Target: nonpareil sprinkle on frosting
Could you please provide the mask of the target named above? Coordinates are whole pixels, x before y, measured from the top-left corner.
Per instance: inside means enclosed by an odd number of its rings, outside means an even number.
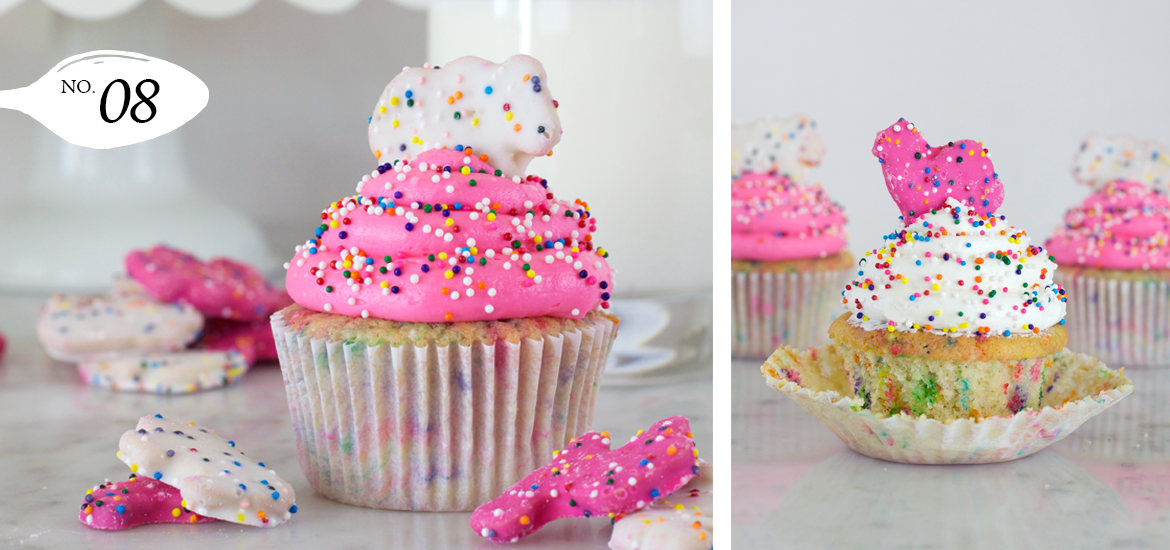
[[[522,174],[528,157],[556,143],[561,129],[540,63],[526,56],[515,56],[499,66],[476,58],[461,58],[440,69],[406,69],[387,87],[387,94],[404,88],[406,82],[439,87],[431,93],[403,94],[397,104],[383,96],[383,101],[400,108],[405,103],[417,119],[419,136],[434,130],[434,125],[422,123],[445,114],[462,100],[479,107],[441,122],[454,128],[414,149],[407,147],[398,152],[380,146],[387,119],[371,120],[371,146],[383,164],[358,182],[355,195],[341,199],[323,210],[314,237],[299,246],[288,266],[286,285],[295,302],[308,309],[357,317],[373,317],[406,322],[481,321],[542,316],[580,319],[596,307],[608,308],[613,281],[605,250],[592,241],[597,224],[586,202],[557,200],[543,177]],[[508,113],[523,105],[526,113],[554,112],[543,132],[551,135],[540,146],[507,135],[511,128],[482,126],[485,105],[496,105]],[[463,142],[446,144],[453,136],[475,139],[476,147]],[[435,101],[438,91],[450,100]],[[511,175],[501,166],[522,172]]]
[[[851,323],[867,330],[924,331],[939,334],[973,336],[1036,334],[1063,321],[1066,300],[1064,288],[1052,281],[1057,266],[1053,258],[1043,247],[1033,246],[1025,232],[1011,226],[1004,217],[993,214],[1003,197],[1002,188],[981,190],[963,176],[971,173],[961,170],[937,171],[957,180],[955,185],[971,188],[936,205],[928,196],[929,210],[908,212],[920,206],[900,199],[914,196],[891,184],[888,175],[910,169],[904,165],[914,165],[925,175],[930,163],[907,163],[905,157],[920,145],[928,148],[911,125],[902,120],[878,134],[879,144],[886,144],[880,152],[875,144],[874,153],[882,162],[891,194],[904,210],[903,225],[884,238],[886,244],[865,254],[858,264],[858,269],[842,293],[842,304],[851,314]],[[974,142],[968,140],[929,150],[931,158],[939,162],[948,157],[953,161]],[[994,169],[986,155],[967,155],[967,162],[980,165],[978,171],[992,173]],[[885,166],[896,161],[903,167],[891,171]],[[976,193],[984,195],[987,204],[980,203]],[[898,142],[898,134],[905,135],[905,142]]]
[[[847,220],[840,205],[831,200],[820,185],[800,185],[786,178],[772,174],[746,173],[732,180],[732,258],[771,261],[824,257],[840,252],[847,245],[847,235],[844,227]]]

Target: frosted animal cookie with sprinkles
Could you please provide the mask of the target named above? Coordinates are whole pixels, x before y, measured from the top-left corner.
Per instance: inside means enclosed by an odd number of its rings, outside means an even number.
[[[553,461],[526,476],[497,498],[481,506],[471,515],[470,526],[481,536],[497,542],[514,542],[537,531],[551,520],[576,517],[617,517],[643,509],[660,499],[675,492],[701,472],[687,418],[676,416],[660,420],[645,431],[639,430],[626,445],[611,451],[608,432],[589,432],[571,440],[564,450],[555,453]]]
[[[289,520],[297,511],[294,489],[274,471],[245,455],[233,441],[223,439],[213,430],[197,426],[193,422],[181,423],[166,419],[157,414],[140,418],[136,428],[128,431],[120,438],[118,456],[136,475],[161,481],[177,489],[183,498],[183,506],[200,515],[234,523],[263,527],[275,527]]]
[[[36,326],[38,340],[49,356],[60,361],[77,362],[85,359],[107,357],[128,353],[174,352],[184,349],[199,336],[204,320],[199,311],[187,304],[160,302],[147,295],[139,286],[123,282],[115,293],[103,295],[54,294],[42,307]]]

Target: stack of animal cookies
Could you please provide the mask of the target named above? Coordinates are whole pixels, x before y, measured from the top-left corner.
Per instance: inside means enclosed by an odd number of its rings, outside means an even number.
[[[276,359],[276,349],[267,317],[290,303],[287,293],[270,285],[255,268],[223,257],[204,262],[187,253],[160,245],[148,250],[134,250],[124,259],[128,277],[118,279],[109,294],[91,295],[54,294],[43,307],[36,328],[40,342],[51,358],[77,364],[82,378],[90,385],[118,390],[163,393],[185,393],[225,386],[244,374],[256,362]]]

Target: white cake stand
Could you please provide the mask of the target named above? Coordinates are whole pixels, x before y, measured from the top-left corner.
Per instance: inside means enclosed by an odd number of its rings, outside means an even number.
[[[257,225],[237,208],[212,199],[200,191],[188,169],[181,129],[150,141],[111,150],[94,150],[72,145],[38,125],[34,173],[12,200],[0,205],[0,258],[0,291],[30,292],[89,291],[109,287],[113,274],[123,271],[122,258],[132,249],[163,243],[190,251],[202,257],[226,255],[268,270],[280,265]],[[145,0],[41,0],[56,13],[53,37],[59,57],[114,47],[165,58],[165,38],[161,32],[161,5],[139,7]],[[231,17],[251,9],[259,0],[165,0],[168,4],[193,16],[213,18]],[[291,4],[310,12],[326,14],[347,11],[362,0],[286,0]],[[0,0],[1,16],[23,0]]]

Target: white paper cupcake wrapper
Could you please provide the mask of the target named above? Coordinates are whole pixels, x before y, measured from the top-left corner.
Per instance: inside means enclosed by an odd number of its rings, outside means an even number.
[[[302,469],[313,488],[326,497],[350,504],[383,509],[426,511],[468,511],[502,494],[511,484],[552,459],[552,452],[565,446],[571,438],[590,429],[596,393],[615,332],[615,325],[605,318],[580,331],[512,344],[502,339],[494,345],[371,347],[359,344],[308,338],[287,327],[279,312],[271,318]]]
[[[895,462],[918,464],[968,464],[1004,462],[1031,455],[1068,435],[1088,419],[1101,412],[1132,392],[1133,387],[1122,373],[1107,369],[1091,357],[1064,350],[1058,354],[1073,365],[1094,367],[1091,371],[1107,377],[1093,380],[1064,380],[1063,384],[1078,384],[1080,399],[1072,399],[1055,407],[1046,406],[1039,411],[1024,410],[1010,417],[986,417],[976,421],[961,419],[946,423],[924,417],[913,418],[903,414],[880,419],[865,409],[862,398],[842,397],[838,392],[814,387],[804,387],[789,379],[792,368],[798,372],[814,369],[825,372],[835,351],[827,344],[810,355],[782,348],[772,355],[761,369],[767,384],[795,400],[855,451],[870,457]],[[1112,386],[1118,386],[1101,392],[1093,389]],[[1067,374],[1071,376],[1085,371],[1077,370]]]
[[[1075,351],[1092,355],[1110,364],[1129,366],[1170,366],[1170,281],[1134,281],[1098,278],[1058,272],[1055,280],[1066,288],[1069,294],[1065,327],[1069,334],[1069,348]]]
[[[739,359],[764,359],[782,344],[801,349],[818,346],[828,342],[828,328],[834,318],[840,314],[839,297],[848,270],[794,273],[738,272],[732,274],[732,357]]]

